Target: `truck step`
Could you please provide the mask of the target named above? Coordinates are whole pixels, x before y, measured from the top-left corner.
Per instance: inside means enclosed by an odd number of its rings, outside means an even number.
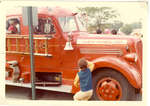
[[[60,82],[36,82],[34,83],[38,86],[45,86],[43,87],[48,86],[57,86],[61,84]]]
[[[71,93],[72,89],[72,86],[70,85],[61,85],[57,86],[44,86],[46,87],[40,86],[36,86],[36,89],[49,90],[53,91],[57,91],[62,92]],[[31,88],[31,83],[15,83],[11,81],[7,80],[5,82],[6,85],[15,86],[22,87]]]

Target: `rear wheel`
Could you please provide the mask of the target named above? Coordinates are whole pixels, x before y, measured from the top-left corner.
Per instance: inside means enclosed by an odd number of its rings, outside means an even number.
[[[103,69],[101,70],[97,73],[95,74],[97,75],[93,76],[93,87],[94,91],[93,95],[93,99],[98,100],[116,101],[121,100],[134,100],[135,93],[135,89],[131,86],[125,77],[120,73],[111,69]]]

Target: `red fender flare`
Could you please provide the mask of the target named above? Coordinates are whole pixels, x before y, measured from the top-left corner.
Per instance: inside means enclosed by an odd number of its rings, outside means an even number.
[[[142,76],[139,72],[138,69],[137,69],[129,64],[123,59],[113,57],[107,56],[108,57],[103,57],[96,59],[91,62],[94,62],[95,64],[95,69],[107,67],[108,68],[114,69],[119,72],[122,73],[132,86],[136,88],[141,88],[142,86]]]

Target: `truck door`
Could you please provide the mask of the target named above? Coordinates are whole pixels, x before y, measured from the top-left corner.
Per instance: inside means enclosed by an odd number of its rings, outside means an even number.
[[[59,65],[59,59],[60,57],[58,53],[59,53],[58,38],[56,29],[53,22],[51,18],[39,18],[39,22],[38,26],[34,27],[35,39],[34,38],[35,50],[35,55],[37,54],[37,56],[35,56],[35,62],[36,71],[39,72],[43,71],[44,72],[55,72],[59,71],[57,69]]]
[[[74,37],[76,36],[75,34],[78,30],[75,20],[75,17],[73,16],[61,16],[63,17],[59,17],[58,19],[60,26],[60,27],[62,30],[63,36],[62,34],[61,48],[62,46],[61,51],[61,57],[62,63],[61,63],[63,74],[64,81],[65,79],[69,80],[73,80],[73,78],[74,78],[77,71],[78,71],[77,66],[77,61],[78,55],[75,40],[74,42]],[[70,45],[71,43],[71,45],[73,48],[72,50],[68,50],[67,51],[67,47],[69,49],[69,45]],[[69,37],[69,33],[71,38],[70,44],[69,43],[68,41]],[[68,44],[68,47],[67,46]]]

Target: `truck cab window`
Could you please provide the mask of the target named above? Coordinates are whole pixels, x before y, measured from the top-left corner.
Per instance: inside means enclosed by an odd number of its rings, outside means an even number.
[[[77,31],[77,26],[75,21],[75,17],[73,16],[67,16],[65,17],[59,17],[58,20],[63,32]]]
[[[54,34],[55,33],[55,29],[51,19],[50,18],[46,19],[43,18],[42,20],[42,18],[38,20],[38,27],[37,25],[34,29],[34,33],[37,34]]]
[[[6,32],[9,34],[19,34],[20,32],[20,21],[16,18],[11,18],[13,19],[8,19],[6,22]]]

